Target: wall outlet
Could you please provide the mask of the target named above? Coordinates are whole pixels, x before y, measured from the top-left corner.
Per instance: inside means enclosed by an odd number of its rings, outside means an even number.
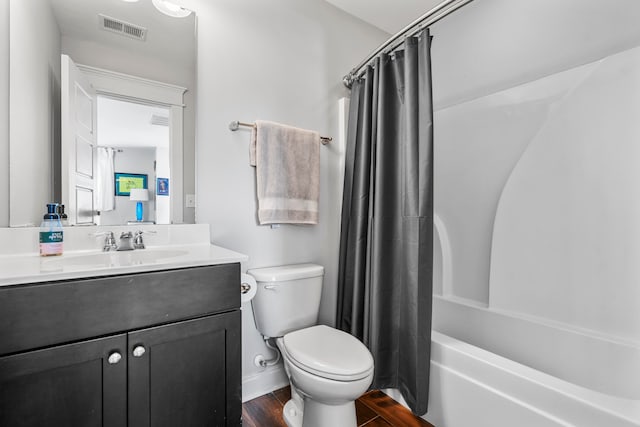
[[[190,208],[195,208],[196,206],[196,199],[195,194],[186,194],[185,199],[185,207]]]

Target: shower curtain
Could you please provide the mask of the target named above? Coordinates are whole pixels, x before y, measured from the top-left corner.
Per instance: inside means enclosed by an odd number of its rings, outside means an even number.
[[[97,195],[96,204],[96,209],[102,212],[111,211],[115,209],[114,168],[114,163],[115,149],[108,147],[97,147],[97,163],[96,186]]]
[[[362,340],[372,353],[375,361],[373,388],[398,388],[414,413],[421,415],[427,411],[430,357],[433,237],[433,142],[430,50],[431,38],[426,29],[418,37],[406,39],[402,50],[379,56],[352,88],[349,118],[339,263],[337,326]]]

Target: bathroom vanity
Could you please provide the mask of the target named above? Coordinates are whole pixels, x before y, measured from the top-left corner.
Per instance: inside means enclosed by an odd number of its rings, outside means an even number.
[[[240,281],[240,261],[247,257],[207,244],[182,246],[163,261],[155,260],[152,248],[143,257],[117,253],[71,255],[59,260],[29,258],[26,263],[61,263],[62,269],[3,282],[0,277],[0,426],[106,426],[241,426]],[[95,267],[103,258],[119,264],[103,267]],[[86,272],[78,267],[84,256],[90,256]],[[128,255],[137,262],[125,266]]]

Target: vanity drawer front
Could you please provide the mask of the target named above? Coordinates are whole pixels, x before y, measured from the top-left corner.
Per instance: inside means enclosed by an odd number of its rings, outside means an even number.
[[[240,308],[240,266],[236,263],[134,274],[0,288],[0,355],[126,331]]]

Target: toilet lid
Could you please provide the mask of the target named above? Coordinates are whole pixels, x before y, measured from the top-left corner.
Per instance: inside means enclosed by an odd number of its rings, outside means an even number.
[[[323,325],[319,325],[288,333],[283,338],[283,344],[291,362],[300,368],[321,377],[344,381],[353,381],[364,378],[373,371],[373,359],[368,349],[356,338],[347,333]]]

